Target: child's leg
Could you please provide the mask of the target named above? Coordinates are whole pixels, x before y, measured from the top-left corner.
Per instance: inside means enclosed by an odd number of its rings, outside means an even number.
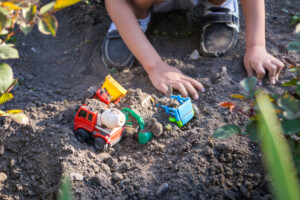
[[[102,47],[102,59],[104,64],[109,67],[114,67],[118,68],[129,67],[133,64],[135,59],[133,55],[124,42],[119,33],[114,23],[111,23],[110,27],[104,40]],[[150,21],[151,16],[149,11],[153,4],[163,1],[161,0],[125,0],[121,3],[128,5],[126,5],[130,13],[130,8],[134,15],[135,15],[142,30],[145,32]],[[115,6],[116,2],[114,1],[107,0],[106,5],[111,7]]]

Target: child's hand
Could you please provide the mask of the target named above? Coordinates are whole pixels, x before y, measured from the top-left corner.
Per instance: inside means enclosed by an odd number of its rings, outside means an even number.
[[[179,70],[174,67],[173,67],[162,61],[159,65],[154,67],[150,70],[147,70],[148,75],[154,87],[161,91],[161,92],[166,93],[168,89],[168,85],[170,85],[173,89],[177,89],[184,97],[187,97],[189,93],[196,101],[199,98],[197,90],[204,92],[205,90],[202,84],[199,82],[185,75]]]
[[[248,76],[253,76],[255,71],[258,81],[258,85],[262,85],[262,80],[266,73],[267,70],[268,72],[268,76],[270,83],[274,85],[278,79],[281,70],[283,69],[284,65],[281,61],[269,54],[266,50],[264,46],[253,46],[246,49],[246,53],[244,59],[244,64],[248,74]]]

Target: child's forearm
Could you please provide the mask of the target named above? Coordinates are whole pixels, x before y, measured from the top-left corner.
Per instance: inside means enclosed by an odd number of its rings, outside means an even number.
[[[261,46],[265,47],[265,9],[264,0],[241,0],[241,2],[245,19],[246,31],[246,49],[250,48],[254,46]]]
[[[107,10],[112,20],[115,24],[123,40],[134,55],[144,67],[146,71],[151,70],[151,68],[155,67],[158,63],[162,61],[161,58],[149,41],[145,35],[140,27],[134,14],[126,0],[105,0]]]

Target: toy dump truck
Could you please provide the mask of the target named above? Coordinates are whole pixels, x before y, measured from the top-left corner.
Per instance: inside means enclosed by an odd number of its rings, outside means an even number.
[[[112,102],[114,102],[116,104],[124,97],[127,92],[127,90],[122,87],[118,82],[109,75],[107,77],[106,75],[105,81],[100,89],[97,86],[93,86],[91,87],[87,90],[86,91],[83,96],[83,104],[87,98],[94,98],[99,100],[105,103],[105,104],[109,104]]]
[[[95,148],[99,151],[103,151],[119,142],[123,138],[125,134],[125,128],[124,126],[126,119],[125,115],[122,112],[115,108],[107,109],[104,112],[100,113],[90,111],[86,105],[82,105],[78,111],[75,117],[74,127],[75,135],[78,141],[81,142],[93,141]]]
[[[175,117],[169,117],[169,121],[174,122],[176,123],[178,127],[182,127],[184,125],[194,117],[194,113],[193,106],[189,97],[185,98],[181,97],[181,95],[176,96],[171,94],[170,99],[174,99],[178,101],[180,104],[181,105],[177,108],[171,108],[167,106],[163,105],[158,105],[165,109],[166,113],[169,114],[173,115]]]

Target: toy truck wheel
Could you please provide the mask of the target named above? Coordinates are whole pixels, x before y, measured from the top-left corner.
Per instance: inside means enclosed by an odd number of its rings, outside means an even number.
[[[78,129],[75,133],[75,135],[78,141],[82,143],[82,142],[86,142],[88,140],[89,136],[86,130],[82,129]]]
[[[82,102],[83,103],[87,100],[85,99],[92,98],[94,96],[97,90],[97,86],[92,86],[88,89],[87,89],[83,95]]]
[[[107,149],[107,146],[105,141],[101,138],[96,138],[94,141],[94,145],[96,149],[96,150],[101,151],[103,151]]]

